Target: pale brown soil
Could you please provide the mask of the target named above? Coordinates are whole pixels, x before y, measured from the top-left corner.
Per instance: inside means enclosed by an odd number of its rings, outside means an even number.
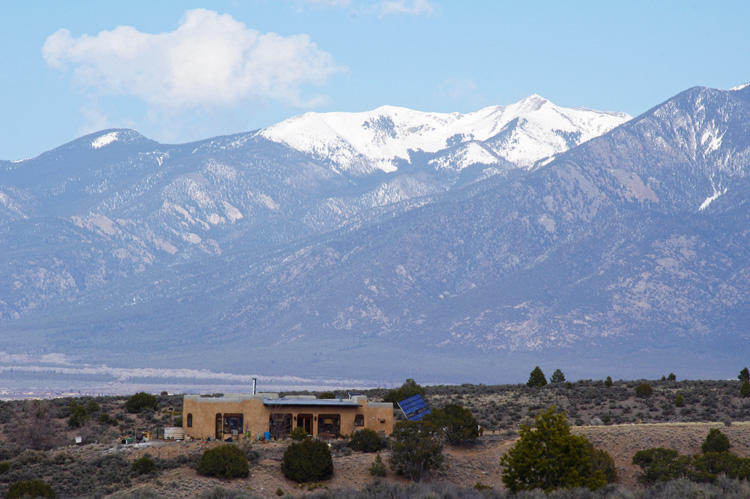
[[[609,452],[615,460],[621,484],[627,487],[636,487],[637,470],[630,462],[636,451],[653,447],[666,447],[675,449],[684,454],[700,453],[700,445],[711,428],[718,428],[728,436],[732,445],[731,451],[743,457],[750,455],[750,423],[735,423],[729,427],[719,423],[672,423],[574,427],[572,432],[585,436],[596,446]],[[154,490],[162,497],[193,497],[216,487],[249,491],[261,497],[275,497],[279,487],[287,495],[298,497],[309,493],[308,489],[284,478],[280,469],[282,456],[288,442],[281,441],[255,445],[255,449],[261,454],[261,459],[252,466],[248,479],[222,480],[201,477],[193,470],[184,467],[163,472],[158,479],[140,483],[133,488],[144,487]],[[447,481],[463,487],[472,487],[478,483],[498,488],[502,487],[499,459],[516,441],[500,435],[489,434],[480,438],[477,444],[470,447],[449,447],[445,449],[445,469],[429,477],[428,481]],[[215,442],[155,442],[147,445],[133,446],[83,446],[75,449],[77,453],[125,452],[132,460],[146,453],[164,458],[172,458],[178,454],[199,453],[211,446],[220,445]],[[334,477],[320,485],[330,488],[360,488],[374,479],[368,474],[375,455],[355,452],[348,456],[334,454]],[[408,482],[389,470],[385,480],[403,483]],[[385,462],[389,452],[384,451],[382,457]]]

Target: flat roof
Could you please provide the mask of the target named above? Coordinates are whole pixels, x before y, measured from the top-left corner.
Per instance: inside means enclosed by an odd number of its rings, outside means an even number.
[[[354,400],[334,399],[304,399],[282,398],[274,399],[264,398],[263,403],[268,406],[317,406],[340,407],[360,407],[361,404]]]

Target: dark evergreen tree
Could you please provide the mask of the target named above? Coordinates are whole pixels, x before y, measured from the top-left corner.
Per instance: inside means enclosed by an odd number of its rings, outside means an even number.
[[[330,449],[326,443],[321,440],[315,439],[307,439],[301,442],[295,442],[289,445],[284,454],[282,464],[282,471],[285,477],[289,479],[300,483],[305,482],[312,482],[329,479],[333,474],[334,470],[332,457]]]
[[[744,380],[741,386],[740,393],[743,397],[749,397],[750,395],[750,381],[746,380]]]
[[[353,450],[367,453],[368,452],[376,452],[383,448],[384,444],[383,440],[377,432],[371,429],[364,429],[358,430],[352,433],[349,443],[349,445]]]
[[[608,388],[610,388],[613,384],[612,378],[609,376],[608,375],[604,382],[605,386]]]
[[[747,367],[744,367],[740,372],[737,378],[741,381],[750,381],[750,372]]]
[[[730,443],[728,437],[718,429],[711,429],[704,441],[701,447],[703,453],[722,452],[728,452],[730,448]]]
[[[650,384],[646,383],[640,383],[635,389],[636,395],[641,398],[647,398],[651,396],[653,392],[653,389]]]
[[[443,447],[439,435],[437,435],[432,427],[421,422],[401,421],[396,424],[391,442],[391,455],[389,459],[390,468],[414,481],[420,481],[429,471],[438,470],[442,467],[444,458],[442,452]]]
[[[234,445],[221,445],[221,446],[205,450],[202,455],[197,468],[197,472],[202,475],[219,478],[243,478],[249,476],[249,470],[248,461],[245,453],[238,447]]]
[[[565,377],[563,372],[559,369],[556,369],[552,376],[550,380],[551,383],[560,383],[565,381]]]
[[[603,487],[608,482],[604,469],[608,467],[600,455],[595,457],[591,450],[591,444],[585,437],[572,434],[564,413],[556,413],[554,405],[535,418],[535,426],[521,425],[519,441],[501,458],[503,484],[513,493],[524,490],[539,489],[549,492],[558,489],[585,487],[592,489]]]
[[[683,407],[684,405],[684,399],[682,395],[683,394],[678,394],[675,399],[675,406],[679,407]]]
[[[450,445],[454,445],[473,442],[479,437],[479,424],[472,414],[470,410],[456,404],[448,404],[444,408],[434,410],[424,418],[424,422],[432,426],[436,433],[442,434],[446,441]]]
[[[147,408],[156,409],[158,402],[156,396],[143,392],[138,392],[129,398],[125,403],[126,410],[131,413],[138,413]]]
[[[414,379],[408,378],[402,386],[397,389],[390,390],[383,398],[383,402],[390,402],[396,404],[408,398],[418,394],[425,396],[425,392],[423,388],[416,383]]]
[[[534,370],[530,374],[530,376],[526,386],[533,387],[541,387],[546,385],[547,381],[545,376],[539,366],[536,366]]]

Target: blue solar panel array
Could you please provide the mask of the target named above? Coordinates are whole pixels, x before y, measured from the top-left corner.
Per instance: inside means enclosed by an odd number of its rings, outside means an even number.
[[[430,410],[426,402],[420,394],[417,394],[398,403],[399,406],[409,421],[419,421],[428,414],[430,414]]]

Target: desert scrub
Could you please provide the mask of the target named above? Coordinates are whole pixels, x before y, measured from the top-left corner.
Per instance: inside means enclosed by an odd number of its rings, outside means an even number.
[[[243,478],[249,476],[249,470],[248,461],[245,454],[241,449],[234,445],[225,445],[227,444],[204,451],[197,468],[197,472],[201,475],[220,478]]]
[[[355,431],[351,436],[349,441],[349,445],[353,450],[367,453],[368,452],[376,452],[383,448],[384,444],[383,440],[377,432],[373,430],[365,428],[365,429]]]
[[[314,439],[311,439],[300,442],[294,442],[289,445],[284,453],[282,465],[282,471],[285,477],[296,482],[314,482],[330,478],[333,474],[333,462],[331,452],[327,444],[320,440]]]

